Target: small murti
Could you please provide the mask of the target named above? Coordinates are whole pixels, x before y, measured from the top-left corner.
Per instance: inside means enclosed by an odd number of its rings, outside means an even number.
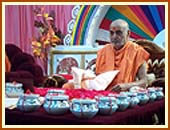
[[[22,87],[23,87],[23,84],[22,83],[12,82],[9,82],[5,83],[5,92],[7,97],[18,97],[24,93],[24,91]]]
[[[22,96],[21,94],[17,103],[17,109],[19,109],[21,111],[25,112],[29,112],[36,111],[41,106],[41,102],[39,98],[40,96],[37,94],[23,94]]]
[[[68,95],[60,94],[48,94],[45,96],[45,100],[43,106],[43,107],[47,113],[55,115],[61,115],[66,113],[69,109],[69,97]]]
[[[86,119],[90,118],[93,118],[97,113],[99,109],[98,108],[98,104],[96,100],[94,99],[77,99],[75,98],[71,100],[70,105],[70,110],[73,114],[74,115],[79,118],[88,118]]]

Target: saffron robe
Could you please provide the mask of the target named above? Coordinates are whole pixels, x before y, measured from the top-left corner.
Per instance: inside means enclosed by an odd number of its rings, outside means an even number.
[[[119,83],[127,83],[132,82],[134,81],[139,68],[143,63],[149,59],[149,53],[141,47],[143,46],[137,45],[137,44],[130,41],[128,41],[124,46],[124,47],[119,50],[115,50],[112,44],[109,44],[105,45],[105,47],[99,50],[97,54],[96,67],[96,74],[98,74],[113,70],[121,70],[106,89],[107,90],[111,90],[111,88],[115,85]]]

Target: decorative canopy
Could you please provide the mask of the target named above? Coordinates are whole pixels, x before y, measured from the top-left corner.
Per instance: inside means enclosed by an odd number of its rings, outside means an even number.
[[[109,28],[108,24],[110,24],[113,20],[118,19],[123,19],[127,21],[130,27],[131,32],[132,30],[131,37],[135,39],[142,38],[150,40],[153,40],[156,35],[165,28],[165,17],[164,13],[165,9],[163,5],[114,5],[112,6],[111,6],[104,18],[100,26],[100,29],[109,30]]]
[[[91,37],[88,35],[92,35],[95,39],[96,40],[100,41],[109,42],[107,37],[108,37],[109,33],[109,26],[112,21],[119,18],[122,19],[126,20],[129,24],[131,32],[130,38],[135,39],[142,39],[153,40],[158,33],[162,31],[165,27],[165,5],[111,5],[113,6],[107,5],[102,5],[107,7],[101,11],[100,10],[100,14],[96,15],[99,12],[101,5],[82,5],[77,16],[74,26],[72,34],[72,39],[70,45],[83,45],[88,44],[87,42],[87,38]],[[94,21],[95,17],[97,19],[96,16],[101,18],[100,19],[100,20],[96,20],[94,24]]]

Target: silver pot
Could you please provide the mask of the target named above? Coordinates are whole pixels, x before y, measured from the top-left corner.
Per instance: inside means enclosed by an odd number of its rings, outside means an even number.
[[[98,104],[96,100],[94,99],[77,99],[75,98],[71,100],[70,105],[70,110],[72,113],[74,115],[79,118],[90,118],[94,117],[97,113],[99,109],[98,108]]]
[[[164,98],[163,88],[161,87],[156,87],[155,92],[156,90],[156,95],[158,100]]]
[[[21,83],[16,83],[9,82],[5,83],[5,90],[6,96],[11,97],[18,97],[24,93],[24,91],[22,87],[24,85]]]
[[[68,95],[58,94],[57,95],[55,94],[51,95],[53,94],[49,95],[48,94],[45,98],[45,100],[43,106],[43,107],[47,113],[57,115],[61,115],[66,113],[69,109],[69,97]]]
[[[131,102],[127,99],[129,99],[128,96],[127,96],[123,94],[119,94],[118,96],[117,94],[117,99],[118,109],[119,111],[123,111],[128,108],[128,107],[130,103]]]
[[[139,104],[141,105],[146,104],[149,100],[149,96],[148,96],[146,91],[139,91],[137,94],[138,99],[140,100]]]
[[[95,98],[98,100],[99,113],[103,115],[110,115],[114,113],[118,108],[117,102],[115,97],[111,96],[100,96]]]
[[[155,88],[150,87],[149,89],[148,87],[148,94],[150,103],[151,102],[155,101],[157,97],[156,93]]]
[[[39,99],[39,95],[37,94],[23,94],[22,96],[21,94],[17,103],[17,109],[21,110],[22,111],[27,112],[36,111],[41,105],[41,101]]]

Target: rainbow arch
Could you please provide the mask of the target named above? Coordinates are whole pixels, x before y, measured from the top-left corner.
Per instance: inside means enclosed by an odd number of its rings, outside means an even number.
[[[106,31],[105,32],[109,31],[109,26],[112,21],[118,18],[120,18],[126,20],[129,24],[129,26],[131,30],[131,38],[136,39],[142,38],[143,39],[153,40],[155,36],[165,28],[165,5],[112,5],[108,10],[102,20],[98,29],[98,34],[102,30]],[[72,36],[71,45],[82,45],[86,44],[85,41],[86,37],[88,34],[90,30],[89,25],[90,25],[95,14],[99,8],[99,5],[82,5],[76,20],[73,31]],[[103,40],[99,38],[95,40]]]
[[[73,31],[72,36],[71,45],[83,45],[84,43],[84,39],[90,23],[93,17],[93,16],[97,10],[98,6],[94,5],[82,5],[76,20]]]

